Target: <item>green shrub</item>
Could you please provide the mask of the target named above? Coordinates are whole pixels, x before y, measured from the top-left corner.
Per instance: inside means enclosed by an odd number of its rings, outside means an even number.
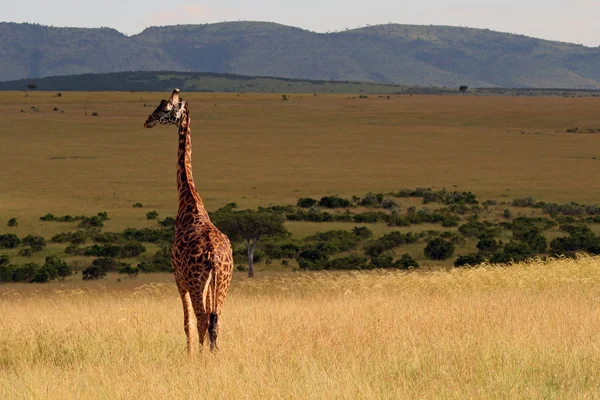
[[[33,254],[33,250],[29,247],[25,247],[20,249],[18,254],[23,257],[31,257]]]
[[[163,226],[161,227],[170,228],[175,227],[176,220],[174,218],[170,217],[167,217],[163,220],[159,221],[159,225]]]
[[[535,206],[537,202],[535,198],[530,196],[529,197],[523,198],[517,198],[512,201],[512,206],[517,207],[533,207]]]
[[[146,248],[141,243],[134,241],[129,241],[124,244],[121,248],[120,253],[120,257],[125,258],[129,258],[136,257],[145,252],[146,252]]]
[[[53,221],[55,220],[55,216],[51,213],[47,213],[47,214],[41,217],[40,216],[40,220],[45,221]]]
[[[318,204],[322,207],[327,208],[346,208],[350,207],[351,203],[349,200],[335,196],[324,196],[326,197],[322,197]]]
[[[370,192],[360,201],[360,205],[364,207],[379,207],[384,199],[384,195],[380,193],[381,194],[376,194],[372,192]]]
[[[328,256],[323,251],[316,249],[312,248],[308,248],[300,252],[297,258],[300,268],[306,270],[319,270],[324,269],[328,260]]]
[[[430,240],[424,250],[424,255],[428,258],[434,260],[445,260],[451,257],[454,253],[455,248],[453,244],[441,238],[435,238]]]
[[[365,253],[371,257],[377,257],[386,251],[391,250],[401,245],[416,243],[421,238],[421,234],[416,234],[411,232],[404,234],[397,231],[386,235],[372,242],[365,247]]]
[[[47,256],[44,264],[42,269],[45,271],[48,276],[49,280],[59,279],[63,280],[69,276],[73,273],[72,269],[65,261],[61,259],[56,256]]]
[[[79,230],[75,232],[60,233],[52,237],[50,241],[57,243],[63,243],[70,242],[73,244],[84,244],[87,238],[87,234],[83,231]]]
[[[265,241],[262,245],[262,249],[267,256],[272,259],[295,258],[300,250],[300,248],[297,244],[290,242],[285,242]]]
[[[79,224],[79,228],[87,229],[92,228],[100,228],[104,226],[104,220],[106,220],[99,216],[95,216],[91,217],[87,217],[80,222]]]
[[[354,255],[350,255],[350,256],[334,259],[326,262],[324,268],[328,270],[364,270],[370,268],[367,258],[361,257]]]
[[[297,206],[303,208],[310,208],[316,205],[319,202],[315,199],[311,198],[300,198],[297,203]]]
[[[479,241],[476,246],[481,252],[488,253],[492,253],[496,252],[501,249],[503,245],[502,241],[497,241],[492,238],[486,237],[482,237]]]
[[[154,210],[147,213],[146,216],[148,220],[152,220],[157,219],[159,215],[157,211]]]
[[[160,272],[172,272],[171,259],[171,246],[164,246],[154,255],[150,261],[142,261],[138,266],[141,272],[147,273]]]
[[[357,226],[352,229],[352,233],[356,236],[362,239],[368,239],[372,237],[374,232],[367,227],[363,226],[359,227]]]
[[[96,280],[105,278],[107,274],[101,267],[96,265],[97,266],[93,265],[82,271],[82,279],[85,280]]]
[[[130,265],[128,265],[120,268],[118,271],[121,274],[125,274],[131,279],[135,278],[139,274],[140,270],[138,267],[134,267]]]
[[[39,268],[38,264],[32,263],[28,263],[23,265],[15,267],[13,270],[13,274],[12,281],[15,282],[20,282],[27,283],[32,282],[36,275]]]
[[[332,231],[321,232],[306,238],[306,241],[313,242],[315,248],[322,251],[327,254],[333,254],[350,250],[356,248],[361,239],[351,232],[343,230],[330,230]]]
[[[17,219],[13,217],[8,220],[7,225],[9,227],[14,227],[18,226],[18,224]]]
[[[393,265],[394,268],[403,269],[409,269],[418,268],[419,266],[418,262],[412,258],[409,254],[403,254]]]
[[[391,255],[387,254],[380,254],[380,255],[372,257],[371,256],[370,263],[372,267],[373,268],[390,268],[394,265],[393,258]]]
[[[143,208],[143,207],[142,203],[138,202],[137,202],[133,204],[133,208]]]
[[[0,249],[12,249],[17,247],[21,244],[21,240],[14,234],[4,234],[0,235]]]
[[[31,234],[22,239],[22,243],[23,245],[27,245],[31,247],[32,251],[36,252],[41,250],[46,247],[46,242],[44,238],[40,236]]]
[[[455,260],[454,265],[455,267],[470,266],[475,266],[482,263],[486,260],[483,254],[479,253],[470,253],[472,254],[461,255]]]

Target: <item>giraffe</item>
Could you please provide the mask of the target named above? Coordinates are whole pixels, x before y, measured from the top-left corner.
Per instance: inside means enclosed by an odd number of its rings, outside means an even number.
[[[154,112],[149,116],[144,124],[144,128],[151,128],[157,125],[178,125],[179,138],[177,168],[177,184],[179,199],[179,206],[175,226],[175,234],[172,246],[171,261],[177,286],[182,300],[184,313],[184,329],[187,340],[187,351],[190,356],[193,352],[192,336],[192,313],[195,313],[200,349],[204,344],[207,332],[212,352],[217,348],[218,320],[232,278],[233,264],[232,249],[228,237],[219,231],[212,223],[200,197],[196,190],[192,174],[191,153],[191,121],[188,103],[179,98],[180,89],[175,89],[169,100],[162,100]]]

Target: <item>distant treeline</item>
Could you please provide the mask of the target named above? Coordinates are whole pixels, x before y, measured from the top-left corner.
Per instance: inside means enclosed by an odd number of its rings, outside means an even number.
[[[278,93],[283,91],[289,93],[353,93],[376,94],[436,94],[445,95],[462,93],[458,87],[408,86],[365,82],[312,80],[273,77],[247,76],[224,73],[198,72],[178,72],[172,71],[150,72],[131,72],[103,73],[47,77],[0,82],[0,90],[5,91],[31,90],[56,91],[169,91],[176,87],[188,92],[239,92]],[[465,90],[465,94],[481,95],[548,96],[600,96],[600,90],[570,89],[494,88],[475,88]]]

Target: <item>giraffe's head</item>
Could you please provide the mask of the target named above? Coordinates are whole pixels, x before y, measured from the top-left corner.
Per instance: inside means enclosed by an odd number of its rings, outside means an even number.
[[[180,90],[175,88],[169,100],[162,100],[159,105],[151,115],[150,114],[143,126],[146,128],[151,128],[159,124],[162,125],[179,125],[180,122],[185,111],[185,101],[179,99]]]

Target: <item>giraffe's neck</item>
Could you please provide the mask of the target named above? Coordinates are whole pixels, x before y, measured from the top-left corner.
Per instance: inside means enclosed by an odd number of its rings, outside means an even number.
[[[192,215],[193,218],[199,222],[204,222],[209,221],[208,214],[204,207],[203,202],[196,190],[192,174],[192,162],[191,157],[192,153],[190,119],[189,110],[186,109],[186,113],[182,116],[182,120],[179,127],[179,138],[177,168],[177,183],[179,199],[179,209],[177,219],[181,221],[186,216]],[[190,221],[187,217],[185,220]]]

